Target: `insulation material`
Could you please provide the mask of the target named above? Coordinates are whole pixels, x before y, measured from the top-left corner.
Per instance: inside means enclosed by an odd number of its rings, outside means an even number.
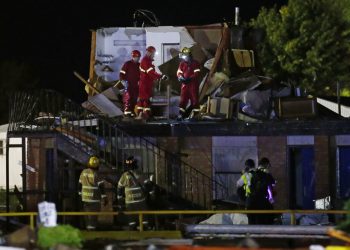
[[[233,98],[236,99],[241,100],[241,98],[240,93],[244,91],[252,90],[261,85],[261,81],[254,75],[250,73],[249,73],[236,78],[230,79],[230,80],[223,84],[217,92],[216,96],[221,97]]]
[[[123,115],[123,112],[112,102],[105,96],[103,94],[99,94],[92,97],[91,96],[87,102],[91,104],[98,110],[102,113],[107,115],[110,117],[114,117]]]
[[[207,83],[206,95],[211,95],[214,91],[216,92],[219,86],[220,86],[224,83],[228,81],[229,81],[229,77],[225,74],[221,72],[216,72],[210,79]],[[208,84],[209,81],[209,86]],[[204,86],[203,87],[204,89]]]

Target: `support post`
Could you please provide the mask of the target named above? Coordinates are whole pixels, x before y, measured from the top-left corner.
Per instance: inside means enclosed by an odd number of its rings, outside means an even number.
[[[341,89],[340,84],[340,83],[338,80],[337,85],[337,99],[338,109],[338,113],[341,117],[341,107],[340,92],[340,87]]]
[[[26,150],[25,137],[20,138],[22,139],[22,193],[24,194],[23,201],[23,208],[25,212],[27,209],[27,199],[26,194],[27,188],[27,179],[26,162]]]
[[[141,213],[139,213],[139,231],[142,232],[143,230],[143,214]]]

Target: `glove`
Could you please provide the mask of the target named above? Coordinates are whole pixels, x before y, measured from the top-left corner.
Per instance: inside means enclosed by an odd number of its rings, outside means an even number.
[[[170,78],[166,75],[162,75],[161,78],[161,80],[168,80]]]
[[[190,82],[192,79],[193,78],[185,78],[184,83],[186,83],[186,84]]]
[[[125,90],[129,89],[128,88],[128,81],[124,80],[121,81],[121,82],[124,87]]]
[[[178,79],[179,82],[184,82],[185,80],[186,79],[182,76],[179,76]]]

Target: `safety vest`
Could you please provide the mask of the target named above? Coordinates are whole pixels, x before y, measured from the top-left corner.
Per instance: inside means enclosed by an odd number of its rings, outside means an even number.
[[[248,197],[250,196],[251,192],[250,186],[251,184],[252,173],[248,172],[242,175],[242,178],[244,183],[243,188],[245,191],[245,196]]]
[[[145,200],[145,196],[142,188],[138,182],[140,177],[133,171],[128,171],[124,172],[120,179],[118,183],[118,188],[123,187],[125,190],[125,204],[137,203],[146,201]]]
[[[82,170],[79,180],[79,184],[80,182],[82,186],[81,196],[83,202],[87,202],[91,203],[96,202],[100,202],[101,198],[101,193],[99,189],[99,185],[103,184],[103,180],[99,180],[97,173],[97,172],[89,168]]]

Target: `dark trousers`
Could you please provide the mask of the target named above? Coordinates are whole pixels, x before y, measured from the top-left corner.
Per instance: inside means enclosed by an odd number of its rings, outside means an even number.
[[[247,214],[248,218],[248,221],[249,225],[269,225],[273,224],[274,218],[274,214]],[[249,210],[273,210],[273,205],[266,199],[261,199],[247,198],[246,204],[246,208]]]
[[[100,206],[101,206],[99,202],[83,202],[84,212],[99,212],[100,210]],[[97,216],[86,216],[84,217],[85,221],[85,228],[88,230],[92,230],[96,229],[97,225]]]
[[[128,203],[126,205],[126,211],[142,211],[147,210],[147,208],[146,201],[140,201],[142,202]],[[138,224],[139,226],[139,219],[138,215],[128,215],[128,220],[129,226],[134,227],[132,226],[136,227]],[[143,222],[147,221],[147,219],[144,215],[143,218]]]

